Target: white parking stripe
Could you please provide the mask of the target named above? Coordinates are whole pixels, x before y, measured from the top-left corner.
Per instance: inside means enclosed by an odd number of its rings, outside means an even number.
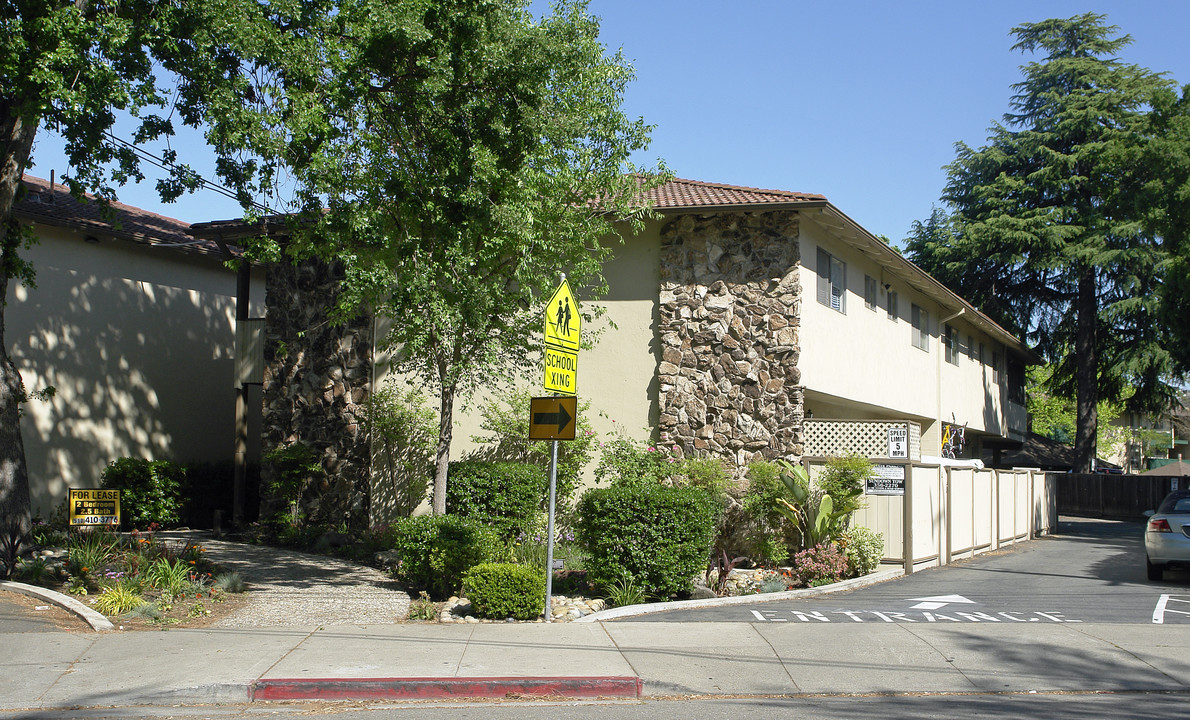
[[[1153,613],[1152,620],[1153,624],[1164,624],[1164,612],[1169,599],[1169,594],[1163,594],[1160,597]]]
[[[1182,615],[1190,617],[1190,610],[1183,610],[1173,609],[1169,607],[1169,603],[1181,603],[1190,609],[1190,599],[1183,599],[1171,596],[1163,593],[1160,597],[1153,613],[1153,624],[1164,624],[1166,614]]]

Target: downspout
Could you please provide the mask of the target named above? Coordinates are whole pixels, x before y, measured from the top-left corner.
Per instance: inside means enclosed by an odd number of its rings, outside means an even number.
[[[235,413],[235,428],[232,525],[238,530],[246,526],[246,489],[248,430],[248,412],[249,384],[237,379]],[[241,258],[237,274],[237,294],[235,307],[236,331],[238,336],[241,324],[248,320],[250,313],[251,266],[247,260]],[[243,358],[236,358],[236,365],[243,363]]]
[[[942,495],[939,504],[938,542],[939,552],[939,565],[950,564],[951,533],[949,524],[950,516],[951,467],[939,467],[939,488]],[[936,419],[940,442],[942,437],[943,412],[942,405],[942,373],[945,349],[942,343],[943,329],[947,323],[965,314],[965,308],[960,308],[957,312],[939,320],[939,351],[936,362],[936,404],[937,412]],[[941,441],[938,454],[942,456]]]
[[[943,421],[942,410],[942,367],[945,350],[941,342],[942,338],[943,327],[951,321],[965,314],[965,308],[961,308],[955,313],[939,320],[939,331],[940,347],[936,362],[937,367],[936,376],[936,407],[937,411],[936,418],[939,425],[939,436],[941,442],[941,424]],[[937,454],[941,457],[942,453],[941,443]]]
[[[232,520],[233,527],[240,530],[245,524],[247,446],[248,438],[248,385],[237,376],[235,380],[235,409],[234,432]],[[251,264],[244,258],[240,256],[236,279],[235,319],[235,336],[239,334],[241,323],[249,318],[251,278]],[[222,234],[216,233],[212,238],[227,261],[233,261],[237,259]],[[237,356],[234,363],[238,369],[243,360]]]

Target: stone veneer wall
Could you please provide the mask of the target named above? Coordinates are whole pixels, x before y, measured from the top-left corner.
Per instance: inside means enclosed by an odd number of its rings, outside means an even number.
[[[663,438],[680,446],[685,454],[723,457],[741,469],[755,457],[799,459],[803,452],[804,393],[798,368],[801,289],[799,278],[799,218],[795,211],[706,215],[681,215],[661,229],[660,339],[662,355],[659,371],[660,430]]]
[[[267,272],[265,366],[263,382],[263,453],[294,442],[301,442],[319,453],[326,477],[305,490],[301,509],[310,522],[348,523],[352,527],[366,527],[369,520],[370,486],[369,447],[361,423],[369,392],[373,351],[372,316],[365,314],[339,326],[329,323],[328,310],[334,306],[343,269],[315,260],[308,260],[296,265],[281,263],[270,266]],[[262,462],[262,520],[281,508],[264,497],[273,469]]]

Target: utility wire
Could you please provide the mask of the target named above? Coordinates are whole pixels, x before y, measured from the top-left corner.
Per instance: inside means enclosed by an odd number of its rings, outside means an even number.
[[[143,149],[136,145],[120,138],[108,131],[107,136],[109,140],[132,151],[150,164],[168,172],[180,169],[175,163],[167,162],[163,158]],[[208,189],[233,200],[239,201],[238,195],[233,191],[219,184],[200,175],[191,169],[185,168],[186,173],[202,182],[202,189]],[[251,200],[252,206],[267,214],[275,214],[274,210],[258,202]]]

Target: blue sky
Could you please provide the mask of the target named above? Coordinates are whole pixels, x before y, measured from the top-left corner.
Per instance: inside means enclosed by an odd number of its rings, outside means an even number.
[[[1190,3],[1178,0],[1044,1],[1039,0],[883,2],[848,0],[816,3],[770,0],[591,0],[591,11],[603,19],[602,38],[611,49],[622,48],[639,76],[626,97],[626,110],[656,126],[652,147],[636,161],[649,166],[662,157],[677,176],[702,181],[820,193],[870,231],[899,241],[906,236],[913,221],[926,218],[945,185],[944,166],[954,158],[954,142],[983,145],[990,125],[1004,114],[1021,66],[1031,57],[1012,50],[1011,28],[1020,23],[1097,11],[1134,39],[1120,59],[1163,72],[1180,84],[1190,83],[1190,56],[1184,36],[1190,25]],[[192,223],[239,216],[236,203],[208,191],[165,205],[156,200],[151,181],[120,190],[120,200]],[[43,131],[35,149],[33,173],[42,177],[66,171],[57,138]],[[212,176],[200,141],[174,142],[182,157]]]

